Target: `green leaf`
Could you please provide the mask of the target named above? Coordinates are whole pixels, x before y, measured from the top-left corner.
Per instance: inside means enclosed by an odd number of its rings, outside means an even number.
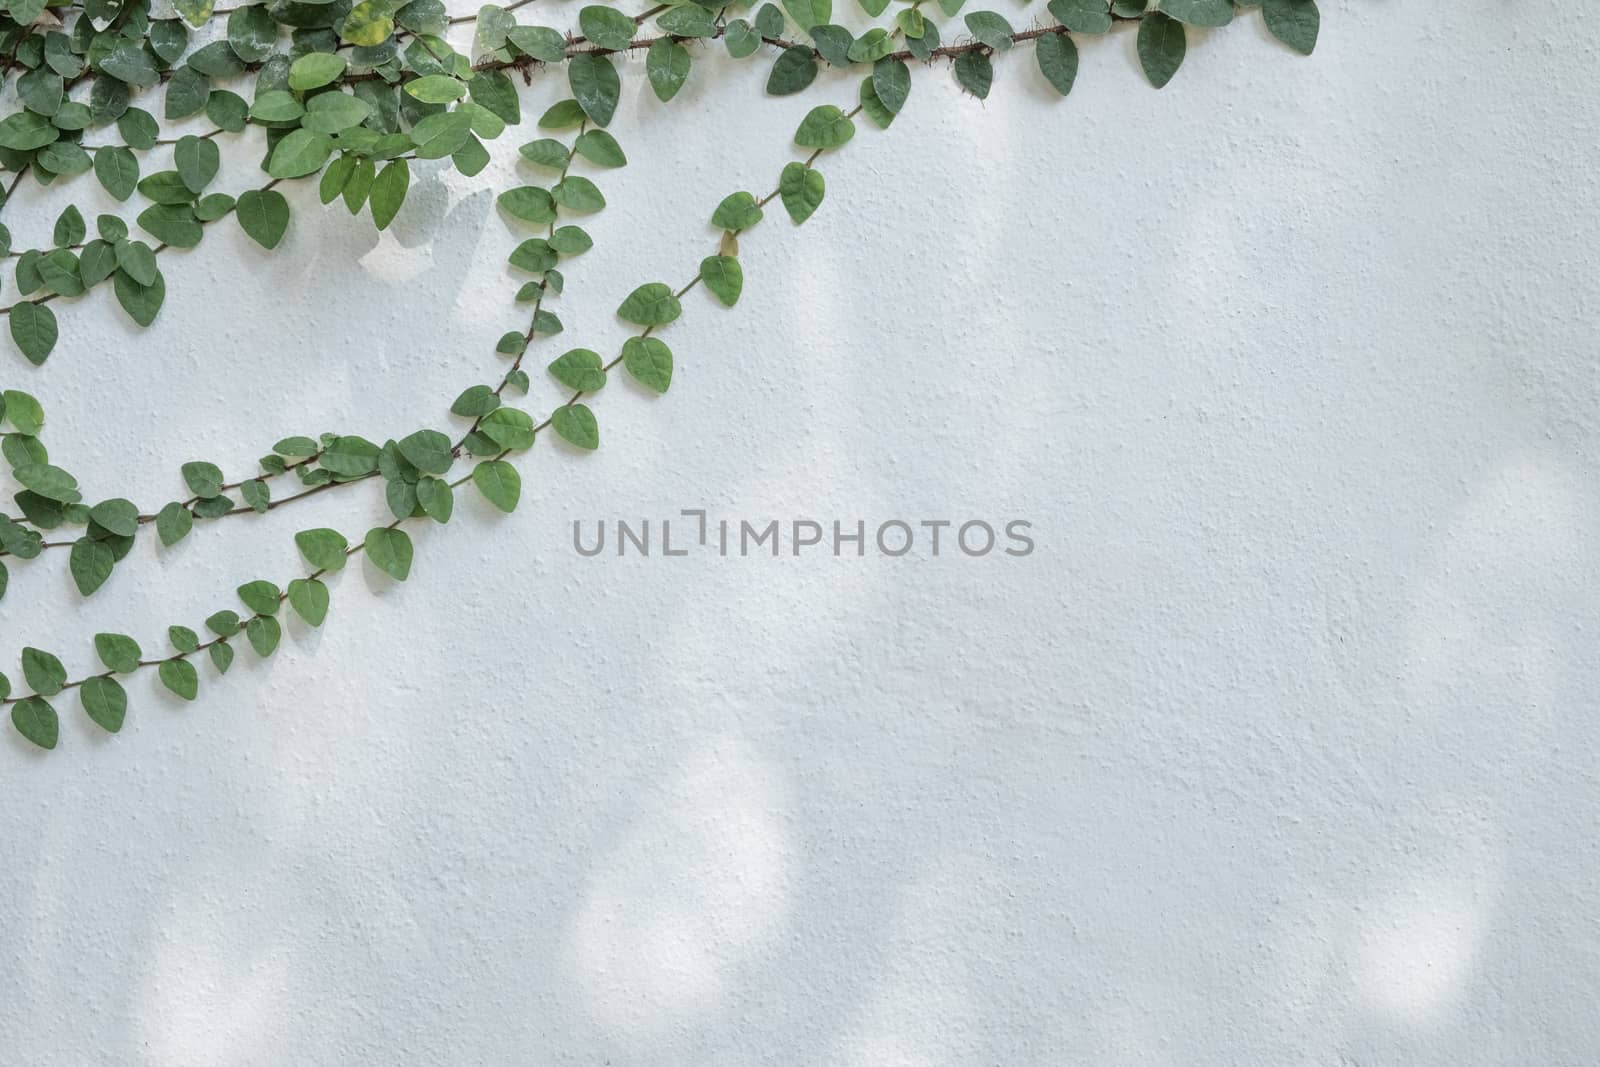
[[[280,642],[282,633],[280,624],[276,618],[264,616],[256,616],[246,622],[246,638],[257,655],[264,658],[273,654]]]
[[[566,57],[566,44],[561,34],[551,28],[533,26],[519,27],[512,28],[508,33],[508,38],[511,44],[521,51],[542,62],[550,63],[563,62]]]
[[[646,58],[646,70],[648,79],[655,94],[662,103],[670,101],[684,85],[691,70],[692,60],[688,51],[684,46],[670,38],[664,37],[657,39],[648,50]]]
[[[600,191],[590,179],[576,175],[569,175],[554,186],[551,191],[552,197],[557,204],[572,211],[582,213],[592,213],[602,209],[606,202]]]
[[[99,65],[103,72],[113,78],[133,86],[146,87],[156,85],[160,78],[151,53],[136,45],[129,45],[114,50],[101,59]]]
[[[1152,85],[1159,90],[1169,83],[1183,62],[1186,52],[1186,34],[1182,24],[1158,11],[1150,14],[1141,21],[1137,38],[1137,51],[1143,69]]]
[[[42,406],[31,394],[16,390],[5,390],[0,396],[0,410],[19,433],[36,437],[43,429],[45,416]]]
[[[547,129],[564,129],[579,126],[587,120],[586,113],[576,100],[569,99],[558,102],[550,107],[539,119],[538,126]]]
[[[199,637],[194,631],[187,627],[175,625],[168,628],[169,641],[180,653],[187,654],[197,650],[199,643]]]
[[[298,532],[295,536],[296,545],[304,558],[318,571],[337,572],[343,568],[347,559],[348,541],[343,535],[334,530],[325,527]]]
[[[74,504],[80,500],[76,479],[63,470],[52,465],[31,463],[13,468],[13,475],[25,488],[46,499],[66,504]]]
[[[467,85],[473,101],[498,117],[508,125],[519,125],[522,118],[519,98],[516,87],[503,70],[484,70],[477,73]]]
[[[531,447],[535,439],[534,427],[531,417],[525,412],[512,408],[500,407],[483,418],[479,426],[480,431],[490,440],[504,449],[519,450]]]
[[[549,243],[561,256],[571,256],[580,254],[590,249],[593,244],[592,238],[581,227],[567,225],[555,229],[548,238]]]
[[[86,236],[87,228],[82,214],[75,205],[69,205],[57,219],[53,228],[53,244],[63,247],[81,243]]]
[[[1040,71],[1053,88],[1065,97],[1071,90],[1077,74],[1079,59],[1077,47],[1068,35],[1057,33],[1039,38],[1036,43],[1036,58]]]
[[[323,451],[320,461],[321,466],[333,474],[348,478],[361,477],[377,470],[380,448],[368,440],[354,435],[342,435],[334,438]]]
[[[295,579],[290,582],[288,588],[288,600],[293,610],[311,627],[320,627],[326,617],[330,600],[329,590],[325,584],[315,579]]]
[[[285,197],[274,189],[246,191],[240,195],[235,208],[235,213],[241,227],[256,243],[269,250],[276,247],[285,233],[289,219],[289,206]]]
[[[173,0],[173,7],[181,17],[191,25],[201,28],[210,18],[214,9],[213,0]]]
[[[329,136],[306,129],[297,129],[292,131],[279,142],[270,156],[267,167],[268,174],[276,178],[290,178],[301,177],[315,172],[321,168],[333,151],[333,141]]]
[[[52,654],[32,647],[26,647],[22,650],[21,659],[24,676],[29,686],[37,693],[43,696],[55,695],[64,688],[67,678],[67,674],[59,659]]]
[[[598,449],[599,439],[597,422],[591,410],[583,404],[569,404],[558,408],[552,413],[551,420],[552,427],[563,439],[580,448],[588,450]]]
[[[164,686],[176,695],[187,701],[196,700],[198,689],[198,675],[192,664],[183,659],[168,659],[161,662],[157,673]]]
[[[138,669],[142,651],[137,642],[129,636],[111,633],[100,633],[95,635],[94,641],[97,654],[101,661],[109,670],[122,674],[132,673]]]
[[[95,175],[105,190],[117,200],[124,201],[133,193],[139,178],[139,165],[133,153],[127,149],[119,146],[100,148],[95,154],[94,165]]]
[[[795,225],[799,226],[822,206],[822,195],[826,190],[826,182],[822,181],[822,172],[800,163],[787,163],[778,179],[778,194]]]
[[[668,34],[679,37],[690,38],[708,38],[717,35],[716,19],[709,10],[697,3],[684,3],[667,11],[657,19],[657,25]]]
[[[631,375],[644,386],[658,393],[665,393],[670,385],[673,368],[673,358],[669,347],[657,337],[633,337],[625,341],[622,350],[624,365]]]
[[[305,111],[304,106],[297,97],[284,90],[268,90],[258,92],[250,108],[250,116],[260,122],[275,123],[284,123],[293,122],[301,118]]]
[[[182,464],[181,473],[186,484],[197,497],[210,498],[220,496],[225,479],[220,468],[214,464],[203,461],[195,461]]]
[[[302,92],[327,85],[343,76],[347,68],[347,62],[343,54],[330,52],[310,52],[293,61],[288,72],[288,88]]]
[[[223,610],[215,613],[206,620],[206,626],[211,632],[220,637],[228,637],[238,632],[242,626],[242,622],[238,613],[231,610]]]
[[[269,510],[271,502],[271,491],[267,484],[261,479],[252,479],[240,485],[240,491],[246,505],[258,514],[264,514]]]
[[[874,28],[869,30],[849,46],[846,57],[851,63],[871,63],[888,55],[893,51],[894,40],[887,31],[881,28]],[[1009,47],[1009,36],[1007,40]]]
[[[340,38],[351,44],[362,47],[375,47],[383,44],[395,30],[393,15],[399,5],[388,0],[364,0],[352,8],[340,28]]]
[[[579,27],[584,37],[597,47],[610,50],[626,49],[631,42],[637,27],[632,18],[613,7],[602,5],[589,5],[579,11]]]
[[[405,160],[397,159],[389,162],[377,175],[372,185],[369,203],[376,228],[381,231],[386,228],[397,214],[405,199],[410,183],[409,167]]]
[[[832,7],[831,0],[783,0],[783,7],[802,30],[809,31],[814,27],[829,23],[831,19]]]
[[[73,542],[69,559],[69,570],[81,595],[90,597],[109,577],[116,562],[111,548],[106,543],[85,537]]]
[[[568,65],[569,85],[582,110],[597,124],[603,126],[609,124],[620,98],[620,79],[612,63],[606,56],[584,52],[573,56]],[[621,15],[632,29],[632,20]]]
[[[1112,23],[1107,0],[1049,0],[1048,10],[1059,22],[1070,30],[1090,34],[1104,34],[1110,30]]]
[[[518,153],[531,163],[551,169],[561,170],[566,168],[569,158],[569,150],[561,142],[551,138],[543,138],[521,145]]]
[[[443,524],[448,522],[453,512],[453,491],[450,484],[437,477],[425,475],[417,483],[415,489],[416,500],[426,514],[437,522]]]
[[[164,546],[170,547],[183,539],[192,529],[193,515],[178,502],[167,503],[158,513],[156,525],[159,538]]]
[[[761,45],[761,38],[748,22],[742,19],[734,19],[725,25],[725,42],[728,53],[733,59],[743,59],[754,53]]]
[[[59,719],[53,707],[46,700],[36,697],[30,697],[19,702],[12,708],[12,724],[24,738],[42,749],[50,750],[56,747],[59,737]]]
[[[796,144],[804,148],[825,149],[842,146],[853,137],[855,130],[853,122],[835,105],[823,105],[812,109],[799,126],[794,139]],[[981,53],[966,53],[960,58]]]
[[[448,473],[453,461],[452,446],[448,437],[438,431],[425,429],[413,433],[398,441],[398,447],[402,456],[421,471],[437,475]]]
[[[496,200],[501,208],[513,217],[539,225],[547,224],[556,218],[556,208],[550,193],[542,188],[534,186],[522,186],[502,192]]]
[[[655,282],[641,285],[630,294],[619,307],[617,314],[626,321],[640,326],[651,327],[668,324],[678,318],[681,313],[681,305],[671,289],[663,283]]]
[[[235,655],[231,646],[226,641],[219,641],[208,646],[208,654],[216,670],[221,674],[225,674],[231,666]]]
[[[141,285],[153,285],[159,276],[158,267],[154,252],[146,243],[135,240],[120,240],[115,246],[118,267]]]
[[[986,98],[991,88],[993,75],[992,62],[986,53],[974,51],[960,54],[955,60],[954,70],[957,81],[965,89],[980,99]]]
[[[149,285],[141,283],[125,270],[120,269],[113,275],[113,286],[118,302],[134,321],[141,326],[148,327],[153,321],[164,301],[165,292],[164,279],[158,271]]]
[[[367,556],[380,570],[399,581],[404,581],[409,575],[413,557],[413,547],[410,537],[402,530],[381,527],[370,530],[365,537],[364,545]]]
[[[91,720],[109,733],[118,733],[123,725],[127,708],[127,694],[122,685],[113,678],[96,676],[85,680],[80,689],[80,699],[84,710]]]
[[[556,265],[559,260],[558,254],[548,242],[541,238],[530,238],[520,243],[507,259],[509,263],[520,270],[537,273],[548,270]],[[520,342],[521,334],[508,335]]]
[[[17,112],[0,121],[0,147],[11,149],[22,152],[37,150],[53,143],[60,133],[47,117],[31,112]]]
[[[760,222],[763,217],[763,211],[752,194],[742,191],[731,194],[723,199],[712,215],[711,224],[715,227],[736,233],[751,228]]]
[[[277,24],[268,13],[266,5],[258,4],[247,4],[238,7],[230,13],[227,23],[227,41],[236,55],[245,62],[260,62],[269,56],[277,41],[279,30]]]
[[[1306,56],[1312,54],[1319,36],[1320,24],[1320,13],[1315,0],[1264,0],[1262,11],[1266,27],[1276,38],[1295,51]]]
[[[413,97],[426,103],[441,104],[449,103],[459,99],[467,94],[467,86],[462,82],[447,75],[430,75],[405,83],[405,91]]]
[[[191,192],[199,194],[216,175],[220,164],[220,153],[215,141],[190,135],[180,138],[174,149],[174,165],[183,182]]]
[[[895,115],[880,99],[874,86],[873,79],[869,76],[861,82],[859,93],[861,109],[875,125],[886,130],[893,122]]]
[[[501,405],[500,397],[487,385],[475,385],[462,392],[453,403],[450,410],[454,414],[469,417],[477,417],[489,414]]]
[[[766,92],[771,95],[790,95],[801,91],[808,87],[817,75],[817,68],[811,49],[796,46],[785,49],[774,64],[766,85]]]
[[[239,95],[226,90],[213,90],[208,94],[205,106],[206,116],[218,127],[229,132],[242,132],[248,123],[249,106]]]
[[[905,63],[898,59],[880,59],[874,64],[871,80],[876,97],[891,115],[898,114],[907,100],[911,87],[910,73]]]
[[[280,604],[280,590],[274,583],[258,579],[238,587],[237,593],[243,603],[255,613],[263,615],[276,615]]]
[[[603,388],[607,379],[600,356],[592,350],[577,348],[565,353],[550,363],[547,369],[556,379],[569,388],[581,392],[592,392]]]
[[[1226,25],[1232,21],[1234,0],[1162,0],[1161,7],[1162,12],[1179,22],[1202,27],[1218,27]]]
[[[324,134],[338,134],[358,126],[368,118],[372,110],[366,101],[356,96],[337,91],[328,91],[313,97],[307,105],[302,124],[305,129]]]
[[[519,502],[521,489],[521,478],[515,467],[504,461],[488,461],[477,464],[472,473],[473,483],[484,497],[494,506],[505,513],[512,513]]]
[[[130,537],[136,535],[138,524],[138,509],[132,502],[121,498],[115,498],[100,503],[91,508],[89,518],[105,530],[117,536]]]
[[[59,331],[54,313],[47,307],[38,303],[23,302],[14,305],[9,316],[9,325],[11,337],[23,355],[35,365],[42,364],[51,353],[59,337]]]
[[[741,266],[736,258],[719,255],[715,255],[702,260],[699,277],[726,307],[733,307],[738,300],[742,287],[743,279]]]

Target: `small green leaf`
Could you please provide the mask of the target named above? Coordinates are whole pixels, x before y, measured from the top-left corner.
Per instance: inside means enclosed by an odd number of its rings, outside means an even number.
[[[370,530],[365,537],[364,545],[367,556],[378,568],[396,580],[404,581],[409,575],[413,557],[413,548],[411,540],[403,530],[381,527]]]
[[[1210,28],[1225,26],[1232,21],[1234,0],[1162,0],[1161,10],[1173,19],[1191,25]]]
[[[568,351],[548,365],[548,370],[556,379],[569,388],[581,392],[592,392],[603,388],[607,379],[600,356],[592,350],[579,348]]]
[[[164,546],[170,547],[183,539],[192,530],[193,516],[181,503],[172,502],[167,504],[158,512],[156,524],[159,538]]]
[[[115,564],[115,557],[109,545],[86,537],[73,542],[69,557],[69,571],[81,595],[90,596],[110,577]]]
[[[310,52],[295,60],[290,67],[288,74],[288,88],[301,92],[322,87],[341,77],[346,72],[347,64],[344,54],[328,52]]]
[[[271,656],[278,646],[281,639],[281,626],[277,619],[269,616],[257,616],[247,620],[245,633],[247,640],[257,655],[264,658]]]
[[[214,464],[202,461],[195,461],[183,464],[181,473],[185,483],[197,497],[206,498],[218,497],[221,493],[225,480],[221,469]]]
[[[719,255],[714,255],[703,260],[700,269],[700,276],[703,282],[726,307],[733,307],[741,294],[743,278],[741,265],[736,258]]]
[[[12,339],[24,356],[35,365],[41,364],[48,358],[59,337],[59,331],[54,313],[47,307],[39,303],[23,302],[13,306],[9,318],[9,326]]]
[[[50,750],[56,747],[59,737],[59,721],[56,711],[47,701],[38,697],[31,697],[20,701],[12,708],[12,724],[24,738],[42,749]]]
[[[405,199],[410,183],[409,167],[404,159],[396,159],[389,162],[378,174],[372,185],[369,203],[376,228],[381,231],[386,228],[397,214]]]
[[[84,710],[91,720],[109,733],[118,733],[124,722],[127,706],[127,694],[122,685],[113,678],[96,676],[85,680],[80,689],[80,699]]]
[[[794,139],[796,144],[804,148],[827,149],[842,146],[853,137],[855,130],[853,122],[835,105],[823,105],[812,109],[799,126]],[[977,55],[981,53],[964,53],[957,61],[970,55]]]
[[[624,342],[622,353],[625,367],[638,382],[658,393],[665,393],[670,385],[673,369],[673,358],[669,347],[657,337],[633,337]]]
[[[271,491],[267,483],[260,479],[251,479],[241,484],[240,491],[246,505],[258,514],[264,514],[270,509],[271,501]]]
[[[574,144],[575,151],[590,162],[598,166],[615,168],[625,166],[627,161],[624,152],[614,137],[605,131],[596,129],[586,131],[579,135]]]
[[[766,92],[771,95],[789,95],[800,92],[809,86],[816,77],[817,67],[811,48],[797,47],[786,48],[774,64],[766,85]]]
[[[604,5],[590,5],[582,8],[579,13],[579,27],[584,37],[597,47],[610,50],[626,49],[633,39],[636,27],[633,19],[615,8]]]
[[[1048,10],[1060,23],[1072,31],[1098,35],[1108,32],[1113,24],[1106,0],[1049,0]]]
[[[519,450],[531,447],[535,439],[534,427],[531,417],[525,412],[513,408],[501,407],[483,417],[479,425],[480,431],[493,442],[503,449]]]
[[[878,99],[891,115],[899,113],[908,98],[911,87],[910,73],[905,63],[899,60],[884,58],[874,64],[871,81]]]
[[[225,674],[232,665],[235,655],[231,646],[225,641],[219,641],[208,646],[208,654],[215,669],[221,674]]]
[[[664,103],[670,101],[684,85],[691,70],[692,60],[688,50],[680,43],[666,36],[656,40],[647,51],[646,62],[647,77],[656,96]]]
[[[45,416],[42,406],[31,394],[16,390],[5,390],[0,396],[4,400],[0,405],[0,410],[18,433],[31,436],[40,435],[45,422]]]
[[[1056,33],[1039,38],[1036,43],[1036,58],[1040,71],[1053,88],[1064,97],[1071,91],[1078,71],[1079,57],[1076,45],[1067,34]]]
[[[108,669],[121,674],[128,674],[137,671],[143,651],[135,640],[125,635],[110,633],[100,633],[95,636],[94,641],[97,654],[101,661]]]
[[[305,559],[319,571],[336,572],[342,569],[347,559],[348,540],[334,529],[318,528],[299,532],[294,536],[297,547]]]
[[[778,194],[795,225],[800,227],[822,204],[822,194],[827,191],[820,171],[800,163],[787,163],[778,181]]]
[[[569,175],[550,190],[552,197],[556,203],[572,211],[582,213],[590,213],[601,210],[605,205],[605,199],[593,182],[585,177],[574,175]]]
[[[1137,51],[1143,69],[1152,85],[1159,90],[1169,83],[1183,62],[1186,52],[1186,31],[1181,23],[1158,11],[1148,15],[1141,21],[1137,38]]]
[[[516,218],[539,225],[547,224],[556,218],[556,208],[550,193],[545,189],[534,186],[521,186],[504,191],[497,197],[497,203],[508,214]]]
[[[717,228],[737,233],[750,228],[759,223],[763,217],[763,210],[757,203],[754,196],[748,192],[736,192],[723,199],[714,212],[710,223]]]
[[[551,418],[552,427],[563,439],[580,448],[588,450],[598,449],[599,439],[597,422],[591,410],[583,404],[568,404],[556,409]]]
[[[128,537],[134,536],[137,532],[139,512],[136,506],[126,499],[116,498],[96,504],[89,512],[89,519],[107,531],[117,536]]]
[[[328,135],[304,129],[295,129],[279,141],[268,160],[267,173],[275,178],[293,178],[308,175],[320,169],[333,150],[333,141]]]
[[[515,467],[504,461],[488,461],[477,464],[472,473],[473,483],[487,500],[502,512],[512,513],[519,502],[521,489],[521,478]]]
[[[500,397],[487,385],[474,385],[460,394],[451,406],[451,413],[467,417],[477,417],[486,415],[500,406]]]
[[[958,84],[980,99],[986,98],[992,85],[993,75],[992,63],[988,54],[978,51],[959,54],[954,62],[954,71]]]
[[[311,627],[320,627],[326,617],[330,601],[329,590],[325,584],[315,579],[295,579],[290,582],[288,588],[288,599],[293,610]]]
[[[282,238],[286,230],[290,214],[288,202],[283,195],[272,189],[246,191],[239,196],[235,209],[235,213],[243,230],[258,244],[269,250],[275,248]]]
[[[614,114],[620,97],[620,79],[612,63],[606,56],[588,52],[580,52],[572,57],[568,64],[569,85],[580,107],[597,125],[607,126]],[[618,15],[632,27],[632,20],[611,9],[607,9]]]
[[[1276,38],[1295,51],[1306,56],[1313,53],[1319,35],[1320,25],[1320,13],[1315,0],[1264,0],[1262,12],[1266,27]]]
[[[412,433],[398,442],[398,447],[402,456],[420,470],[427,473],[438,475],[448,472],[453,462],[452,446],[450,440],[438,431],[425,429]]]
[[[277,614],[281,601],[279,588],[273,583],[262,580],[256,580],[238,587],[237,593],[243,603],[255,613],[269,616]]]
[[[638,286],[619,307],[617,314],[626,321],[640,326],[651,327],[669,324],[681,315],[681,304],[671,289],[663,283],[654,282]]]
[[[194,652],[199,646],[199,636],[191,629],[184,626],[175,625],[168,628],[169,641],[181,653],[186,654]]]
[[[416,500],[426,514],[440,524],[447,523],[453,514],[453,491],[450,484],[439,478],[424,474],[415,485]]]
[[[467,86],[462,82],[446,75],[429,75],[406,83],[405,90],[408,94],[425,103],[442,104],[449,103],[459,99],[467,94]]]
[[[67,674],[59,659],[51,653],[33,647],[24,647],[21,654],[21,662],[24,677],[28,684],[37,694],[48,697],[60,692],[64,688],[67,678]]]
[[[831,0],[783,0],[783,7],[802,30],[809,31],[814,27],[831,22],[832,5]]]
[[[238,632],[242,625],[241,619],[238,613],[231,610],[225,610],[214,613],[206,621],[207,629],[219,637],[229,637]]]
[[[176,695],[187,701],[195,701],[198,691],[198,676],[194,666],[184,659],[169,659],[161,662],[157,673],[164,686]]]

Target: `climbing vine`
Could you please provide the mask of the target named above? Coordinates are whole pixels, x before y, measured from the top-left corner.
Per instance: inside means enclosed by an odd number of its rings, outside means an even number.
[[[915,70],[946,64],[964,91],[987,98],[999,56],[1029,44],[1040,77],[1063,96],[1074,88],[1080,41],[1132,27],[1143,74],[1160,89],[1180,70],[1194,30],[1221,27],[1252,7],[1282,44],[1309,55],[1321,25],[1316,0],[1049,0],[1045,13],[1021,29],[997,11],[963,11],[967,0],[894,0],[893,17],[858,34],[833,21],[832,0],[785,0],[782,6],[660,4],[634,14],[601,4],[583,7],[567,30],[522,22],[523,0],[452,17],[440,0],[272,0],[216,10],[210,0],[178,0],[161,12],[150,0],[0,0],[0,71],[14,97],[0,122],[1,212],[26,194],[22,184],[93,180],[129,211],[89,219],[74,205],[52,220],[48,243],[18,248],[0,221],[0,253],[13,265],[14,295],[0,309],[22,366],[71,356],[71,301],[108,284],[123,312],[142,328],[155,324],[166,296],[164,256],[200,245],[213,225],[235,225],[265,250],[278,246],[292,220],[283,183],[315,180],[321,204],[367,214],[381,231],[403,211],[415,167],[451,167],[471,178],[490,163],[489,145],[524,121],[524,97],[542,88],[554,99],[533,119],[538,135],[517,147],[529,181],[498,193],[499,210],[526,233],[507,257],[529,279],[514,293],[528,324],[495,344],[504,369],[440,405],[439,426],[405,431],[381,443],[348,432],[288,436],[274,443],[254,471],[232,477],[203,458],[176,463],[179,498],[142,507],[123,497],[88,498],[75,476],[49,460],[44,405],[25,388],[0,390],[0,450],[19,489],[0,513],[0,600],[13,566],[61,553],[81,596],[96,594],[147,530],[171,550],[201,524],[268,513],[309,497],[379,481],[393,521],[358,533],[306,528],[293,536],[306,570],[283,581],[251,580],[197,629],[174,624],[157,650],[119,633],[93,635],[96,665],[74,679],[55,653],[31,645],[21,652],[22,693],[0,672],[0,700],[21,736],[47,750],[60,739],[59,699],[72,689],[92,722],[114,734],[128,711],[127,675],[152,671],[179,698],[197,698],[203,664],[226,673],[240,643],[264,658],[280,645],[284,605],[313,627],[325,621],[331,594],[323,579],[360,554],[395,581],[406,580],[414,563],[410,524],[450,522],[457,492],[470,485],[498,510],[513,512],[522,492],[516,459],[547,431],[584,450],[599,447],[599,421],[591,405],[618,367],[650,391],[669,390],[675,355],[661,334],[685,313],[685,300],[702,285],[715,306],[734,307],[744,287],[739,244],[777,202],[796,226],[817,211],[827,193],[820,160],[853,140],[861,120],[886,130],[909,100]],[[677,282],[643,281],[615,311],[636,330],[612,357],[582,346],[547,352],[565,326],[554,309],[573,263],[594,245],[581,220],[605,208],[604,173],[627,164],[626,150],[608,130],[622,99],[619,53],[644,52],[644,76],[657,99],[668,103],[711,55],[769,63],[768,94],[802,94],[826,67],[861,72],[855,98],[812,106],[791,137],[797,152],[764,195],[734,190],[711,207],[708,253]],[[542,417],[512,402],[530,394],[528,363],[535,349],[567,396]],[[238,137],[263,141],[258,172],[224,176],[219,140]],[[203,117],[207,131],[163,138],[163,124]],[[472,25],[472,46],[465,54],[446,39],[452,27]],[[882,19],[892,0],[856,0],[866,17]]]

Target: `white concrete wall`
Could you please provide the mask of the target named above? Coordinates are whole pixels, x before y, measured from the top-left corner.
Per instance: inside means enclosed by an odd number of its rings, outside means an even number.
[[[474,500],[447,529],[422,530],[410,583],[350,568],[322,633],[294,627],[273,661],[241,663],[184,707],[140,677],[124,734],[100,737],[69,698],[58,752],[0,744],[0,1061],[19,1064],[1052,1064],[1579,1065],[1600,1056],[1600,865],[1596,861],[1600,665],[1600,381],[1595,371],[1598,16],[1585,6],[1331,2],[1318,55],[1302,61],[1269,41],[1254,18],[1196,43],[1179,78],[1159,95],[1142,83],[1129,33],[1087,46],[1078,91],[1052,101],[1025,50],[1005,59],[987,105],[959,95],[945,71],[920,71],[907,113],[826,160],[829,202],[798,232],[778,213],[745,240],[746,295],[730,313],[698,291],[665,336],[680,359],[673,391],[657,400],[619,379],[595,403],[605,443],[592,457],[542,442],[527,462],[524,508],[500,518]],[[89,488],[156,504],[178,492],[177,464],[204,457],[238,472],[282,434],[344,428],[379,436],[435,423],[458,390],[492,375],[494,338],[520,324],[494,192],[514,183],[514,131],[480,180],[427,178],[384,237],[296,185],[291,235],[269,256],[229,229],[167,262],[171,299],[151,331],[129,328],[103,292],[64,310],[62,348],[36,372],[9,356],[2,376],[46,400],[55,455]],[[615,129],[633,164],[599,178],[611,201],[560,305],[570,343],[614,353],[626,331],[610,312],[638,281],[685,279],[716,239],[703,220],[725,192],[770,189],[806,108],[855,96],[853,80],[822,80],[801,98],[761,98],[766,69],[714,60],[667,109],[632,75]],[[357,532],[385,513],[373,487],[198,532],[171,553],[146,542],[97,597],[79,605],[60,559],[17,568],[0,622],[0,655],[40,643],[87,669],[94,630],[126,630],[155,648],[168,622],[198,625],[243,580],[296,574],[293,531],[324,523]],[[573,519],[661,517],[697,505],[730,518],[1032,519],[1038,548],[1030,557],[581,559],[569,544]],[[6,209],[20,242],[42,238],[62,198],[35,195]],[[546,410],[560,391],[538,374],[531,406]]]

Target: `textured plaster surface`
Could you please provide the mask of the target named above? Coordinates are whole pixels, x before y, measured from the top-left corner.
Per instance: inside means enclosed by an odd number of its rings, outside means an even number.
[[[925,71],[901,120],[826,160],[829,202],[798,232],[778,212],[743,241],[748,284],[732,313],[697,292],[665,336],[680,360],[671,394],[655,399],[619,378],[595,401],[604,447],[590,456],[542,441],[526,461],[524,507],[506,518],[465,497],[450,528],[420,530],[414,578],[403,586],[351,566],[321,633],[292,624],[276,659],[241,662],[184,707],[140,676],[124,734],[100,737],[69,698],[56,754],[0,741],[0,1061],[9,1064],[1032,1064],[1581,1065],[1598,1058],[1600,740],[1600,385],[1595,370],[1598,17],[1585,6],[1334,2],[1317,58],[1292,58],[1249,20],[1199,41],[1166,92],[1141,82],[1129,33],[1087,45],[1077,92],[1053,101],[1023,49],[1005,59],[986,105]],[[494,338],[520,323],[493,191],[515,183],[511,132],[482,180],[425,177],[386,236],[293,185],[294,225],[271,256],[225,225],[195,253],[165,258],[171,296],[155,329],[135,331],[100,292],[64,311],[65,342],[44,369],[2,372],[47,401],[51,448],[89,489],[156,504],[178,492],[177,464],[202,457],[241,472],[278,436],[342,427],[380,438],[443,418],[456,391],[492,375]],[[635,63],[615,130],[634,163],[600,179],[614,206],[592,222],[597,248],[571,266],[557,344],[615,352],[625,333],[610,311],[641,280],[682,281],[715,243],[704,219],[725,192],[770,189],[806,108],[855,96],[854,80],[823,77],[803,98],[761,98],[764,63],[694,80],[670,109],[651,98]],[[0,655],[39,643],[86,670],[95,630],[129,631],[154,650],[168,622],[197,625],[245,580],[296,574],[293,531],[320,524],[357,532],[385,515],[372,486],[202,530],[174,552],[144,542],[95,599],[79,604],[59,558],[17,568],[0,624]],[[579,558],[571,521],[660,518],[697,506],[728,518],[1032,520],[1032,556]],[[43,237],[62,197],[35,193],[5,211],[20,242]],[[560,395],[535,364],[534,409]]]

